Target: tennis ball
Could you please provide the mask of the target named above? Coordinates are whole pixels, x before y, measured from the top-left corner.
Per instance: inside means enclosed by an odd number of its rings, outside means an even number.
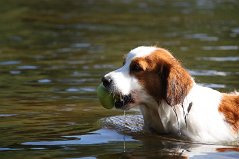
[[[98,97],[101,104],[104,108],[108,109],[112,109],[114,106],[114,99],[112,94],[104,87],[102,83],[97,87],[97,97]]]

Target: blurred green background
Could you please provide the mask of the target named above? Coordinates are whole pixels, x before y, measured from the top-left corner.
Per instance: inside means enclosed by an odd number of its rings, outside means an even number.
[[[61,145],[43,146],[24,145],[25,142],[42,141],[58,141],[67,140],[62,136],[85,135],[99,128],[98,119],[123,113],[115,110],[105,110],[99,104],[95,93],[95,89],[104,74],[121,66],[123,55],[133,48],[142,45],[155,45],[169,49],[184,65],[200,84],[222,91],[233,91],[239,88],[239,1],[235,0],[151,0],[147,1],[139,0],[33,0],[0,0],[0,7],[0,104],[0,148],[1,158],[78,158],[83,157],[104,158],[133,156],[137,157],[137,153],[132,155],[136,150],[141,152],[138,156],[149,158],[153,156],[169,158],[173,156],[170,147],[171,143],[167,143],[163,146],[155,144],[158,149],[150,149],[150,146],[142,144],[140,139],[134,142],[128,141],[131,147],[126,154],[122,151],[122,141],[109,144],[79,144],[75,146]],[[140,151],[143,146],[148,151]],[[89,140],[95,140],[92,136]]]

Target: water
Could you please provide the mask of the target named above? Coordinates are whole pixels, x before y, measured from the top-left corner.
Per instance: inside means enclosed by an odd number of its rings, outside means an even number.
[[[192,158],[239,158],[238,146],[198,144],[177,140],[172,137],[156,136],[148,134],[137,134],[138,128],[130,134],[119,133],[113,129],[106,129],[98,123],[102,118],[124,114],[120,111],[103,109],[96,98],[95,89],[104,74],[122,65],[123,55],[131,49],[140,45],[157,45],[169,49],[184,65],[196,79],[198,83],[223,91],[230,91],[239,90],[239,4],[237,0],[213,0],[207,1],[203,0],[169,1],[140,1],[122,0],[116,1],[104,0],[100,1],[92,0],[80,1],[70,0],[32,1],[22,0],[1,0],[0,5],[0,70],[1,74],[0,79],[0,148],[1,158],[23,158],[27,159],[54,158],[129,158],[137,157],[152,158],[171,158],[175,156],[188,156]]]

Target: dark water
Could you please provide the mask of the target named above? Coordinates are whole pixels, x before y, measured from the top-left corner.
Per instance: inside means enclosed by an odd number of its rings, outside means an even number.
[[[239,90],[239,2],[235,0],[200,0],[170,1],[116,0],[101,1],[91,0],[44,0],[40,1],[34,0],[1,0],[0,5],[0,97],[0,158],[32,159],[65,158],[85,158],[89,159],[102,158],[175,158],[182,156],[187,156],[193,158],[239,158],[239,153],[235,151],[238,146],[196,144],[174,140],[167,137],[144,135],[122,135],[113,130],[104,129],[99,125],[99,120],[106,117],[124,114],[119,111],[103,109],[99,104],[95,94],[95,89],[103,75],[107,72],[121,66],[123,55],[133,48],[140,45],[157,45],[168,49],[173,52],[176,57],[183,61],[184,65],[196,79],[198,83],[223,91],[230,91]]]

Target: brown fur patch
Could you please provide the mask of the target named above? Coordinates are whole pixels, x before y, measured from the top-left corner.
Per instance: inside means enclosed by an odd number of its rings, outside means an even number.
[[[172,106],[182,103],[185,97],[188,93],[193,84],[192,79],[188,72],[184,69],[181,65],[167,50],[159,48],[159,49],[149,55],[145,57],[140,57],[135,59],[131,62],[130,69],[130,74],[135,76],[140,82],[144,87],[149,94],[154,97],[157,102],[160,102],[160,100],[165,99],[168,104]],[[134,70],[135,66],[140,67],[142,70]]]
[[[219,152],[227,152],[232,151],[239,152],[239,148],[237,147],[233,147],[231,148],[217,148],[216,150]]]
[[[239,130],[239,96],[237,95],[228,94],[224,94],[221,102],[219,106],[219,112],[223,113],[224,116],[226,121],[230,124],[235,132],[238,132]]]

